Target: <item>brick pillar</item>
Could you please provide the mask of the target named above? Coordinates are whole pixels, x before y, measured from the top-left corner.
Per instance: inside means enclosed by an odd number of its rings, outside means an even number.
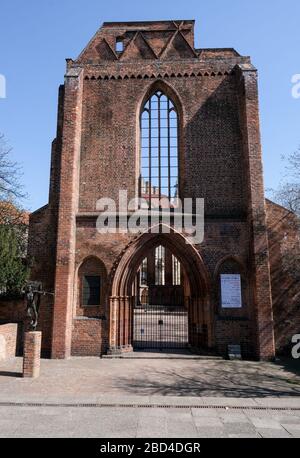
[[[59,188],[57,243],[56,263],[55,294],[53,321],[52,346],[52,358],[63,359],[69,357],[71,352],[72,317],[72,306],[73,300],[75,260],[76,228],[76,214],[78,206],[78,183],[81,136],[82,94],[82,70],[71,69],[65,77],[65,86],[61,156],[61,170]]]
[[[208,295],[207,294],[203,297],[198,298],[199,304],[199,308],[200,306],[202,310],[203,322],[207,327],[207,344],[208,348],[214,348],[216,344],[215,339],[215,326],[214,313],[212,309],[213,305]]]
[[[122,326],[124,330],[123,335],[123,341],[121,345],[122,349],[122,352],[129,352],[133,351],[132,342],[131,336],[129,339],[130,327],[130,323],[131,317],[130,315],[132,302],[132,298],[127,296],[123,298],[124,303],[123,318],[123,324],[121,321],[120,326]]]
[[[124,345],[124,329],[125,309],[125,297],[120,297],[119,306],[119,324],[118,328],[119,342],[119,346],[121,350],[121,352]]]
[[[127,297],[125,301],[124,316],[124,346],[127,347],[128,347],[129,343],[129,321],[130,317],[129,317],[130,299],[128,298]]]
[[[125,299],[124,322],[124,347],[125,351],[133,351],[132,343],[132,329],[133,311],[135,299],[135,297],[126,297]]]
[[[39,377],[40,371],[41,342],[42,332],[25,332],[24,345],[23,368],[23,378],[35,378]]]
[[[248,218],[251,230],[251,241],[250,254],[252,259],[253,277],[253,285],[254,293],[253,298],[256,311],[256,328],[257,356],[261,359],[272,359],[275,355],[274,329],[272,303],[269,258],[266,217],[262,160],[261,147],[257,79],[257,73],[253,66],[249,64],[244,64],[238,66],[240,97],[240,114],[246,170],[248,171],[247,181],[248,199]]]
[[[120,353],[119,348],[118,332],[119,324],[119,316],[120,298],[118,297],[110,297],[110,304],[109,335],[109,347],[108,354],[116,354]]]
[[[119,355],[122,353],[132,351],[131,333],[132,313],[132,304],[131,306],[132,298],[123,296],[121,297],[110,297],[110,323],[109,342],[109,346],[108,355]]]
[[[129,316],[128,329],[128,346],[132,348],[133,351],[133,317],[135,301],[135,297],[131,297],[129,300],[129,307],[128,311],[129,313],[128,318]]]
[[[194,328],[195,320],[195,315],[194,300],[191,296],[191,298],[189,298],[188,309],[188,325],[189,343],[191,347],[195,347],[197,346],[196,341],[195,326]]]

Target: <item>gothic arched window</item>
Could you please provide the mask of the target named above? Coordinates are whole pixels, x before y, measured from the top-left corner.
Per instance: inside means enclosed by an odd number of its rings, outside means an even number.
[[[178,196],[179,177],[178,176],[178,115],[175,107],[173,103],[163,92],[159,90],[148,99],[143,108],[141,116],[141,164],[140,187],[140,196],[148,201],[150,205],[156,206],[154,202],[166,197],[172,204]]]
[[[161,246],[158,246],[155,251],[155,285],[161,285],[159,286],[165,285],[165,247]]]

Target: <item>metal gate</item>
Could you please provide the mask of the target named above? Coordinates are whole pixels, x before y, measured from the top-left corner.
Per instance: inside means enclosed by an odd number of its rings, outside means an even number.
[[[153,305],[144,299],[141,304],[140,302],[135,305],[133,317],[134,322],[133,331],[134,329],[133,342],[134,349],[182,349],[188,347],[188,302],[186,299],[180,300],[180,304],[164,305]]]

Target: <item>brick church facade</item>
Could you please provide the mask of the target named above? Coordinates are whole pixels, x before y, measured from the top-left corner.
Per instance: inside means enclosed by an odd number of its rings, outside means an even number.
[[[71,355],[94,356],[107,354],[118,355],[135,349],[135,330],[134,311],[141,298],[144,294],[148,307],[172,305],[171,314],[179,300],[187,316],[187,346],[195,350],[225,355],[229,344],[241,345],[243,357],[269,359],[275,356],[276,317],[273,310],[268,235],[261,152],[257,82],[257,72],[249,58],[241,56],[233,49],[194,49],[194,21],[160,21],[152,22],[104,23],[76,60],[68,59],[64,85],[59,90],[57,134],[52,146],[49,203],[30,216],[29,253],[35,260],[31,279],[42,281],[45,290],[54,292],[54,297],[42,297],[40,324],[43,334],[43,350],[54,358],[66,358]],[[159,222],[156,232],[102,234],[97,231],[97,201],[104,196],[118,202],[118,192],[127,189],[129,199],[140,196],[150,199],[157,195],[172,198],[203,198],[205,203],[205,229],[203,242],[198,244],[187,243],[187,231],[175,231],[171,217],[168,234]],[[222,307],[221,277],[240,279],[241,303],[236,307]]]

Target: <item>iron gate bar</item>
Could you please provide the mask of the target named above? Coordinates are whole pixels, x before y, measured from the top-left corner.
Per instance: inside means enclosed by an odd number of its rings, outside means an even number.
[[[144,298],[140,301],[136,301],[134,308],[133,319],[134,324],[133,341],[133,345],[135,349],[157,349],[161,350],[168,349],[182,349],[187,348],[189,342],[188,333],[188,309],[184,304],[188,304],[187,298],[182,298],[178,297],[177,304],[165,305],[149,304],[148,298]]]

